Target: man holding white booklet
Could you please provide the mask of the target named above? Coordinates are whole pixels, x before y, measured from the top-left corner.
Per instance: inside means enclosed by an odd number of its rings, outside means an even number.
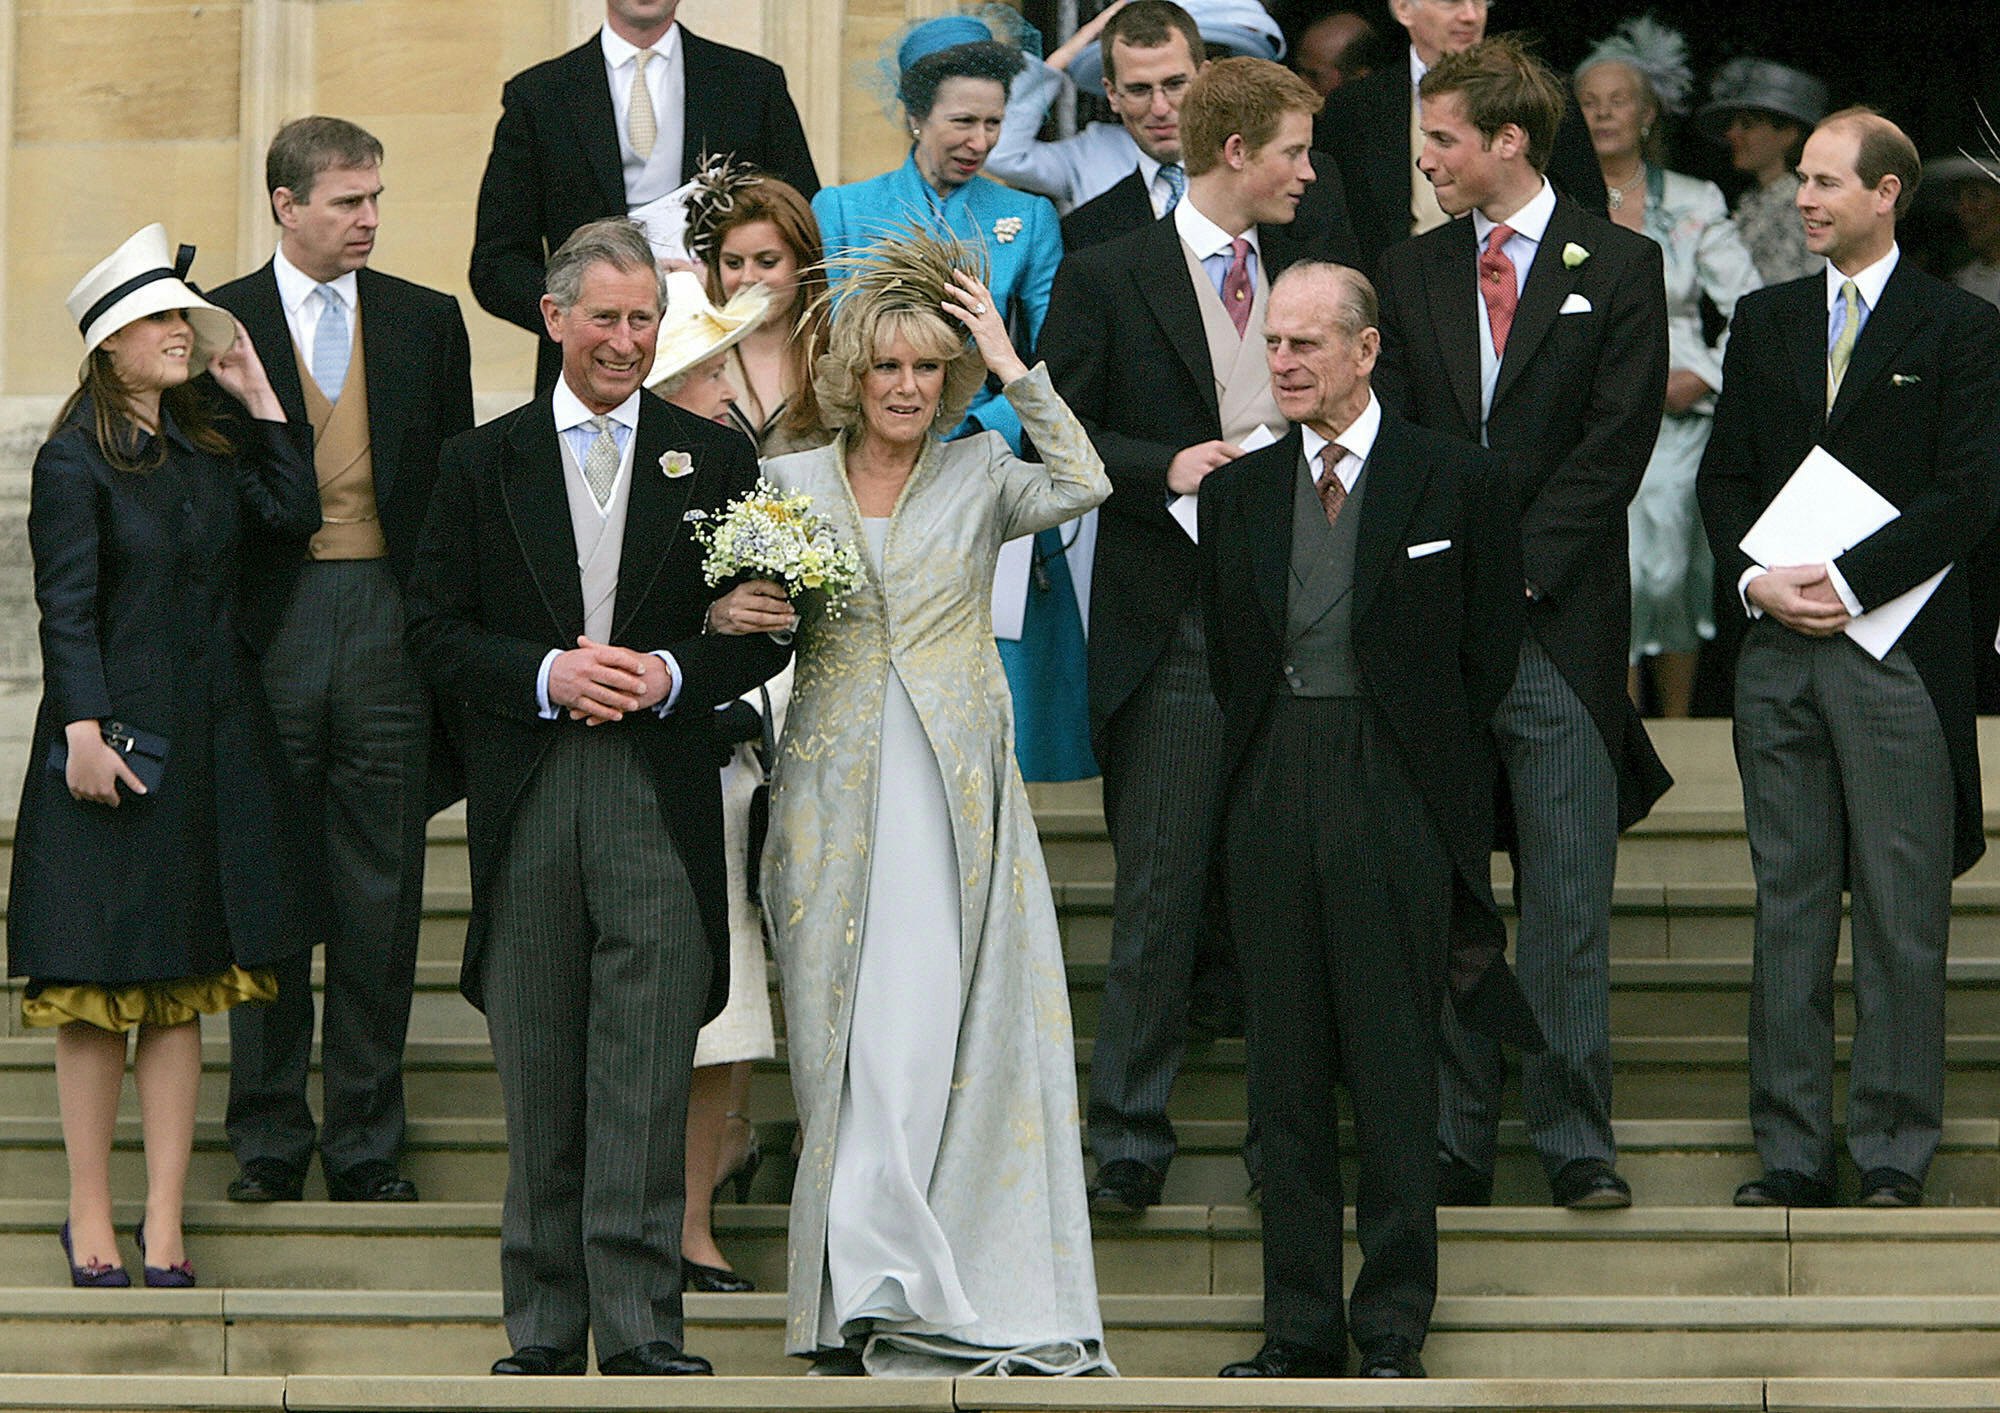
[[[1758,893],[1749,1031],[1751,1118],[1764,1174],[1737,1189],[1738,1206],[1824,1206],[1834,1200],[1832,985],[1844,888],[1851,892],[1855,1022],[1846,1123],[1862,1206],[1916,1206],[1942,1128],[1945,960],[1952,880],[1984,852],[1974,708],[1974,643],[1964,574],[1949,570],[1976,547],[2000,511],[2000,311],[1902,262],[1894,234],[1922,175],[1916,149],[1894,124],[1865,108],[1827,117],[1806,142],[1797,200],[1809,248],[1829,260],[1825,272],[1749,295],[1737,307],[1713,436],[1698,479],[1700,506],[1719,569],[1734,577],[1751,623],[1737,668],[1735,738]]]

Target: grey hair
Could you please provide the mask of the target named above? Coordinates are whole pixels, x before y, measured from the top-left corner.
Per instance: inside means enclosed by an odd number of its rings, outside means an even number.
[[[1379,326],[1379,300],[1374,287],[1365,275],[1355,268],[1326,261],[1301,261],[1287,267],[1274,283],[1274,287],[1303,281],[1330,282],[1337,288],[1335,312],[1336,326],[1349,338],[1358,337],[1363,330]]]
[[[665,307],[665,287],[643,226],[627,217],[610,217],[578,226],[549,259],[545,275],[545,290],[561,311],[572,308],[580,296],[583,277],[589,266],[603,262],[622,272],[644,269],[655,273],[656,302],[662,311]]]

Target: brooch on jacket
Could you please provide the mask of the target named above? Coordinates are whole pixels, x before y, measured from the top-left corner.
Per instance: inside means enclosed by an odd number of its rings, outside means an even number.
[[[1008,216],[996,220],[993,230],[996,240],[1002,244],[1010,243],[1023,228],[1024,223],[1021,217]]]

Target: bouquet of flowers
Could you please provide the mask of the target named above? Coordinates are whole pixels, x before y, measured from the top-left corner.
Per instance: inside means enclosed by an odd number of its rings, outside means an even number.
[[[841,600],[861,580],[862,564],[858,547],[839,538],[830,519],[815,512],[810,497],[802,492],[788,494],[761,478],[752,491],[730,502],[718,516],[695,515],[694,535],[707,551],[702,568],[711,586],[744,575],[776,581],[793,599],[806,590],[822,595],[829,616],[838,616]]]

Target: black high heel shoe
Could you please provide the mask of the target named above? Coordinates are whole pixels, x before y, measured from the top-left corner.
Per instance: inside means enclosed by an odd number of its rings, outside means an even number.
[[[144,1224],[142,1220],[135,1229],[135,1243],[141,1257],[144,1285],[149,1288],[195,1288],[198,1283],[190,1260],[185,1259],[181,1262],[167,1267],[156,1267],[145,1263],[146,1246],[144,1235]]]
[[[749,1131],[749,1143],[743,1155],[732,1168],[718,1179],[714,1189],[714,1201],[722,1201],[725,1189],[734,1188],[734,1200],[738,1205],[747,1203],[751,1186],[763,1160],[760,1136],[745,1114],[736,1111],[725,1114],[725,1121],[733,1120],[742,1123]]]
[[[701,1264],[683,1258],[683,1290],[699,1293],[721,1293],[736,1294],[753,1292],[757,1288],[752,1280],[728,1269]]]
[[[113,1266],[93,1261],[79,1267],[74,1260],[70,1228],[70,1224],[66,1219],[59,1233],[59,1240],[70,1272],[73,1288],[128,1288],[131,1284],[129,1273],[121,1266]]]

